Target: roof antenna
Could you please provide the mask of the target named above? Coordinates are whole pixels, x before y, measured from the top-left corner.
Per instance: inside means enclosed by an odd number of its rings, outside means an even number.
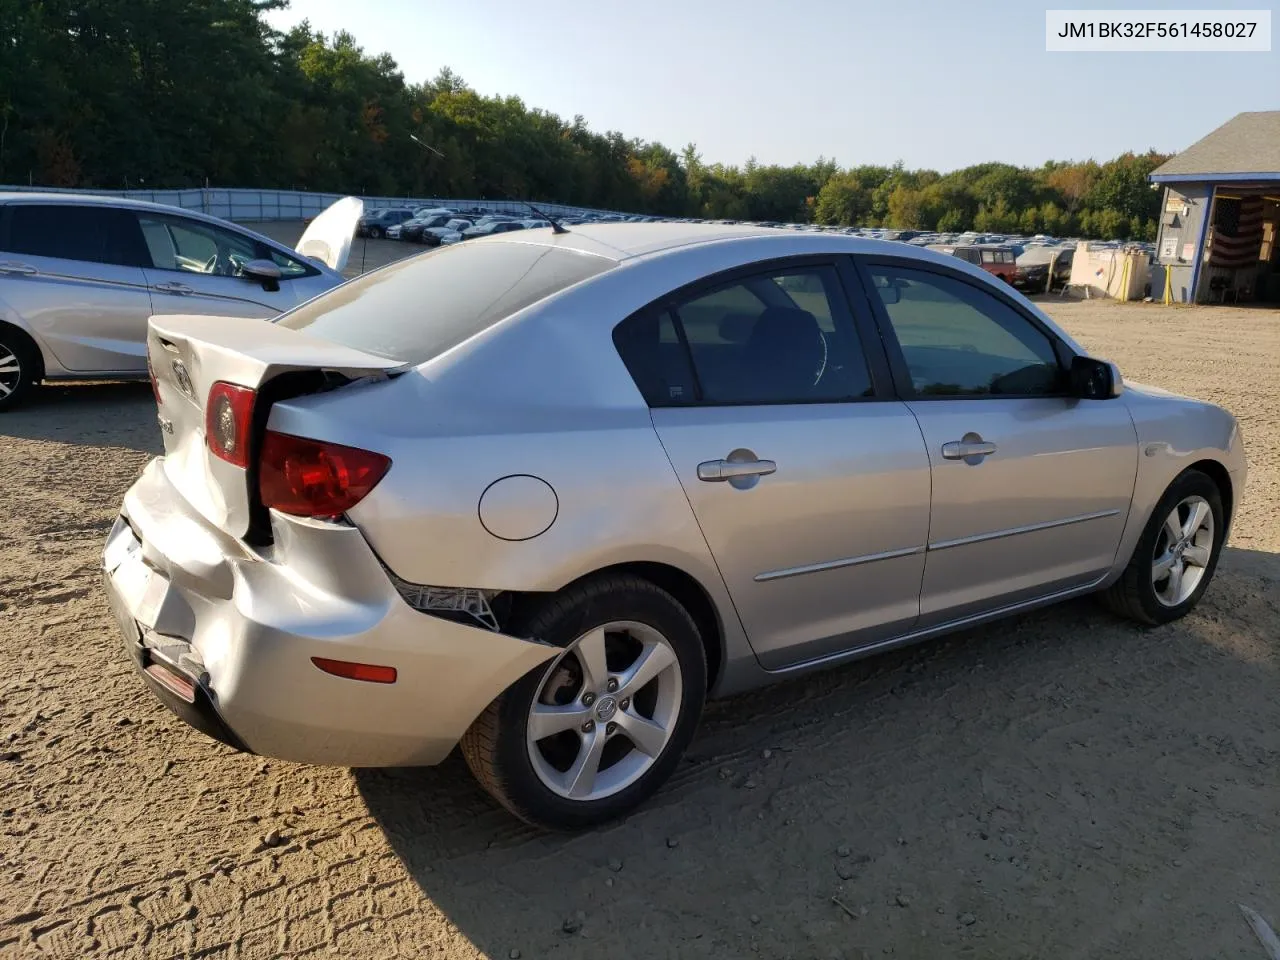
[[[531,203],[527,201],[517,201],[522,203],[526,206],[538,216],[546,220],[550,223],[553,233],[558,234],[565,234],[569,232],[566,228],[561,225],[557,220],[539,210]]]

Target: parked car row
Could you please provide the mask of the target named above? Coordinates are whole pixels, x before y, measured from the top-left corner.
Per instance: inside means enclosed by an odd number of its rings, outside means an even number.
[[[869,239],[890,240],[937,250],[970,262],[1025,293],[1046,293],[1063,288],[1069,281],[1078,238],[1062,239],[1043,234],[1028,236],[968,231],[958,233],[905,229],[849,227],[767,221],[712,220],[700,218],[671,218],[586,211],[556,220],[566,226],[588,223],[664,221],[729,226],[748,225],[816,233],[837,233]],[[455,243],[473,237],[550,225],[543,219],[526,219],[510,214],[479,209],[421,208],[415,210],[404,208],[374,209],[360,228],[365,235],[419,243],[429,246]],[[1113,241],[1088,241],[1090,248],[1138,248],[1154,261],[1155,246],[1145,242]]]
[[[519,230],[551,227],[550,222],[539,215],[529,217],[475,209],[465,211],[438,207],[414,209],[403,208],[382,208],[371,210],[358,226],[358,234],[376,239],[381,237],[431,246],[446,245],[468,239]],[[636,215],[604,214],[586,214],[576,216],[556,217],[557,223],[568,226],[590,223],[626,222],[655,222],[663,218]]]
[[[586,212],[557,219],[564,226],[592,223],[664,221],[729,226],[747,225],[794,230],[800,232],[835,233],[871,239],[890,240],[938,250],[972,263],[1024,292],[1039,293],[1059,289],[1068,283],[1078,238],[1062,239],[1040,233],[1031,237],[972,231],[953,233],[906,229],[847,227],[767,221],[716,220]],[[434,246],[453,243],[473,237],[515,230],[549,226],[547,221],[476,209],[464,211],[444,208],[373,210],[361,231],[371,237],[382,237]],[[1155,245],[1143,242],[1113,241],[1088,241],[1091,248],[1137,247],[1154,259]],[[390,219],[409,218],[387,226]]]

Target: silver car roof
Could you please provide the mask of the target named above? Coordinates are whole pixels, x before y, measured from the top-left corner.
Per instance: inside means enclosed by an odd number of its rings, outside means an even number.
[[[754,239],[782,240],[790,249],[787,255],[828,254],[853,254],[891,256],[930,260],[955,268],[956,260],[901,243],[833,232],[812,231],[806,232],[750,225],[700,224],[681,222],[655,222],[651,223],[600,223],[575,225],[564,233],[537,230],[495,235],[482,242],[530,243],[551,246],[606,258],[617,262],[663,254],[678,248],[711,243],[748,241]]]
[[[812,255],[855,255],[889,257],[926,264],[931,263],[972,276],[980,285],[993,286],[992,276],[975,265],[949,255],[895,241],[873,239],[832,232],[806,232],[742,225],[665,222],[582,224],[558,234],[548,229],[525,230],[473,239],[467,243],[521,243],[550,246],[611,260],[625,267],[640,266],[653,261],[674,259],[699,266],[695,273],[707,273],[700,267],[714,261],[743,266],[778,258]],[[1000,294],[1017,300],[1077,353],[1086,354],[1085,349],[1036,305],[1008,286],[999,284]],[[608,283],[609,271],[584,282],[583,288]]]

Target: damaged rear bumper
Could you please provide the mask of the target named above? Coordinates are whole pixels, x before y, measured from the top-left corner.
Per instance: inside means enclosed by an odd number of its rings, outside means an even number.
[[[478,714],[507,686],[556,654],[555,648],[435,617],[412,609],[397,592],[360,532],[352,526],[275,515],[275,544],[258,552],[217,530],[200,516],[170,483],[161,458],[150,463],[128,494],[104,552],[105,587],[128,653],[152,692],[191,726],[238,749],[293,761],[354,766],[430,765],[443,760]],[[397,672],[394,683],[371,683],[332,675],[315,666],[313,658],[390,666]]]

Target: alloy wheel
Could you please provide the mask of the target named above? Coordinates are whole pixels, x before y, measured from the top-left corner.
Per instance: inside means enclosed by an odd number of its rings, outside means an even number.
[[[641,778],[653,765],[670,740],[679,719],[683,686],[679,660],[671,643],[655,627],[632,621],[617,621],[600,626],[579,637],[548,667],[529,712],[526,737],[529,759],[539,780],[558,796],[577,801],[596,801],[617,793]]]
[[[21,362],[16,351],[0,340],[0,400],[10,396],[19,386],[22,376]]]
[[[1183,603],[1194,594],[1204,577],[1212,556],[1214,540],[1214,516],[1209,503],[1202,497],[1194,495],[1181,500],[1166,517],[1155,545],[1151,573],[1153,587],[1157,599],[1163,606],[1174,607]]]

